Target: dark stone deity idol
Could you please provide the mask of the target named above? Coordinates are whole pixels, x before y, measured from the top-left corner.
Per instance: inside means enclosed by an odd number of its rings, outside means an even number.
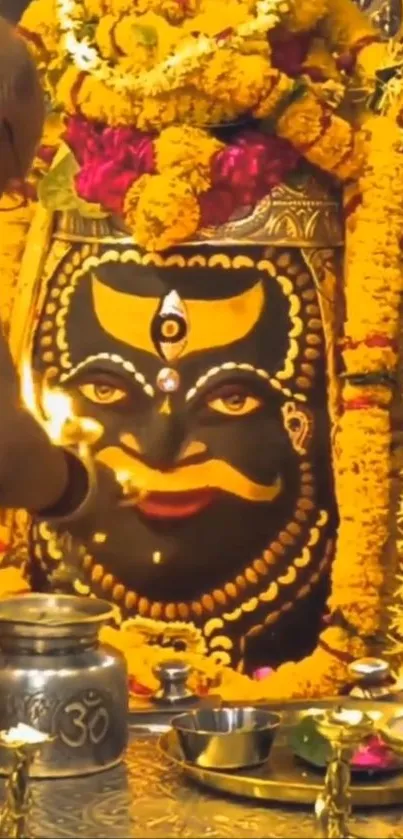
[[[339,237],[336,202],[326,197],[322,187],[311,182],[298,189],[277,188],[255,218],[230,226],[220,244],[196,244],[157,255],[140,252],[131,241],[101,222],[84,222],[68,216],[56,217],[40,293],[40,313],[31,331],[32,363],[40,390],[60,388],[70,396],[75,415],[94,419],[98,430],[91,454],[103,472],[95,513],[78,534],[83,549],[78,552],[81,579],[89,591],[117,602],[125,615],[160,627],[189,624],[202,633],[216,660],[239,665],[247,652],[249,666],[278,663],[307,654],[313,646],[324,614],[335,526],[330,458],[324,339],[321,311],[326,295],[321,286],[324,276],[337,273],[335,252],[326,248]],[[60,552],[59,537],[50,525],[40,523],[32,528],[35,585],[45,588]]]

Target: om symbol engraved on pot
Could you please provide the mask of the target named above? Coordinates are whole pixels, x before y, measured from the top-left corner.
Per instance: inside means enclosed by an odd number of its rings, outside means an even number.
[[[111,721],[109,712],[106,706],[105,697],[93,690],[89,690],[72,698],[68,703],[64,704],[58,715],[58,733],[64,744],[72,748],[82,748],[86,746],[97,746],[104,741],[108,733]]]

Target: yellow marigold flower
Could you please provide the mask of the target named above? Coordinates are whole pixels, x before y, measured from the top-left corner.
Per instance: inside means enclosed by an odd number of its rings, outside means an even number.
[[[54,53],[58,51],[61,31],[58,25],[56,4],[55,0],[34,0],[29,5],[24,13],[20,22],[21,27],[37,36],[39,36],[44,46],[49,53]]]
[[[196,196],[187,182],[179,179],[175,174],[171,175],[160,174],[153,176],[143,176],[139,180],[127,194],[124,207],[125,220],[128,226],[133,232],[135,239],[141,247],[151,251],[160,251],[188,240],[196,234],[200,219],[200,209]]]
[[[77,85],[80,76],[80,72],[72,63],[62,76],[56,88],[55,95],[56,103],[60,105],[69,114],[74,114],[76,109],[75,103],[73,102],[72,93]]]
[[[287,28],[292,32],[305,31],[315,28],[318,22],[323,19],[328,12],[328,4],[329,0],[302,0],[292,0],[290,11],[286,19]]]
[[[186,0],[185,3],[180,0],[137,0],[137,5],[140,13],[147,10],[152,11],[173,23],[177,24],[181,22],[186,18],[193,16],[197,10],[200,4],[200,0]]]
[[[273,85],[273,79],[277,80],[279,75],[277,70],[273,69],[263,56],[242,56],[237,63],[237,71],[235,75],[235,86],[233,91],[233,95],[241,113],[258,107],[264,92]],[[284,76],[287,81],[288,84],[288,77]]]
[[[326,0],[327,10],[326,16],[321,15],[321,19],[323,18],[320,29],[329,44],[333,46],[342,52],[347,51],[364,38],[369,36],[376,35],[376,30],[370,20],[368,15],[363,14],[353,0]],[[306,3],[300,4],[295,0],[296,6],[300,7],[304,7]],[[310,0],[310,2],[315,2],[315,0]]]
[[[234,60],[234,54],[230,49],[222,48],[211,55],[200,75],[200,86],[204,93],[211,98],[214,96],[220,99],[230,99],[230,93],[227,79],[232,67]]]
[[[200,129],[189,126],[173,126],[164,130],[156,140],[155,145],[157,169],[162,173],[169,173],[174,169],[179,178],[185,178],[196,192],[206,191],[210,185],[210,172],[212,158],[224,145]]]
[[[358,657],[365,653],[365,646],[360,639],[349,637],[345,631],[333,627],[326,630],[321,634],[320,639],[324,646],[319,645],[313,653],[299,663],[291,663],[282,665],[273,676],[267,678],[267,697],[285,698],[289,696],[296,697],[319,697],[339,692],[340,688],[345,684],[348,677],[348,664],[337,657],[337,652],[348,653],[354,657]]]
[[[125,55],[135,59],[137,65],[141,59],[144,63],[143,70],[156,65],[172,53],[181,35],[181,29],[172,26],[163,19],[151,12],[143,15],[126,15],[122,18],[114,18],[115,24],[112,30],[112,41]]]
[[[274,73],[265,57],[258,55],[238,55],[229,49],[227,50],[222,49],[215,53],[208,62],[202,76],[201,83],[201,90],[212,99],[231,102],[233,110],[239,115],[257,106],[263,91],[267,85],[268,78]]]
[[[189,33],[193,31],[201,32],[206,35],[214,37],[219,33],[228,29],[236,27],[249,21],[251,17],[250,0],[203,0],[199,13],[183,23],[183,31]]]
[[[282,101],[288,97],[292,90],[294,85],[294,80],[290,78],[285,74],[275,70],[266,73],[266,89],[262,91],[259,103],[253,110],[253,115],[260,119],[270,117],[281,105]]]
[[[123,124],[131,125],[135,123],[138,111],[137,107],[128,94],[119,93],[111,90],[105,85],[99,82],[91,76],[86,76],[80,86],[76,96],[76,102],[74,105],[74,111],[78,111],[89,119],[96,120],[107,123],[113,126]]]
[[[30,588],[27,582],[24,578],[21,568],[9,567],[7,568],[0,569],[0,597],[8,596],[22,592],[26,592],[30,590]]]
[[[18,204],[18,209],[11,209],[15,204],[15,200],[4,194],[0,200],[0,240],[2,244],[0,251],[0,273],[2,278],[0,286],[0,319],[5,327],[9,326],[22,257],[24,252],[26,239],[34,211],[34,205],[30,203],[22,207]]]
[[[323,106],[315,96],[307,93],[304,97],[295,102],[291,103],[281,116],[277,124],[277,133],[294,143],[296,147],[309,146],[321,134],[321,127],[323,110]]]
[[[176,96],[167,94],[152,98],[147,96],[143,101],[137,122],[137,126],[140,130],[147,131],[159,130],[173,123],[177,120]]]
[[[278,135],[290,141],[296,148],[301,150],[308,160],[321,168],[342,178],[350,178],[358,174],[362,166],[365,152],[365,145],[361,137],[355,130],[350,123],[333,113],[311,92],[307,92],[303,97],[291,103],[280,117],[277,123],[277,131]]]
[[[95,32],[95,42],[99,50],[102,57],[108,59],[114,58],[116,56],[117,52],[112,33],[117,21],[114,15],[108,14],[102,16],[100,19]]]
[[[99,19],[108,11],[109,0],[82,0],[85,13],[83,16],[86,19]]]
[[[46,120],[42,137],[42,145],[53,147],[59,146],[61,136],[64,131],[64,121],[63,116],[59,113],[50,113]]]

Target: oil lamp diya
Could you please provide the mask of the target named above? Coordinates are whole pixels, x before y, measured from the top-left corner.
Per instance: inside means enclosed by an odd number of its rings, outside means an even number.
[[[27,826],[27,819],[31,802],[29,783],[31,766],[36,756],[41,749],[54,738],[30,726],[21,723],[14,727],[0,733],[0,746],[11,753],[11,770],[6,783],[6,800],[0,814],[0,835],[6,839],[28,839]]]
[[[318,732],[329,741],[331,749],[331,755],[326,774],[324,788],[318,797],[315,806],[315,813],[320,833],[323,839],[353,839],[348,824],[351,811],[351,797],[350,793],[351,777],[351,759],[358,746],[372,735],[374,728],[374,719],[361,710],[336,708],[316,716],[315,720]]]

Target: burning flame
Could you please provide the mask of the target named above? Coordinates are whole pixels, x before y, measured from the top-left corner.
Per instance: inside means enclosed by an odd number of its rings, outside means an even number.
[[[70,397],[66,394],[58,389],[52,389],[45,387],[42,393],[42,413],[39,407],[31,368],[27,360],[23,364],[21,374],[21,392],[22,398],[26,407],[30,412],[40,423],[53,443],[60,444],[64,441],[64,434],[66,425],[72,417],[72,402]]]
[[[30,364],[25,360],[21,372],[21,394],[26,407],[42,426],[52,442],[58,445],[77,447],[82,456],[88,457],[91,444],[102,436],[103,429],[99,422],[90,417],[74,416],[72,397],[57,388],[52,389],[45,386],[42,391],[40,405],[38,401]],[[123,497],[122,506],[131,506],[147,495],[147,490],[140,486],[133,475],[128,471],[122,471],[116,470],[115,476],[118,483],[121,487]]]
[[[50,739],[49,735],[23,723],[19,723],[18,725],[0,733],[0,735],[2,742],[9,746],[16,746],[26,744],[33,745],[42,744],[46,742]]]
[[[22,367],[20,380],[21,382],[21,393],[22,399],[28,411],[39,420],[40,418],[40,413],[38,409],[33,379],[31,369],[29,363],[25,361]]]
[[[45,388],[42,397],[42,403],[45,416],[45,428],[51,440],[55,443],[60,444],[65,441],[65,432],[67,424],[72,418],[72,400],[68,395],[59,390]]]

